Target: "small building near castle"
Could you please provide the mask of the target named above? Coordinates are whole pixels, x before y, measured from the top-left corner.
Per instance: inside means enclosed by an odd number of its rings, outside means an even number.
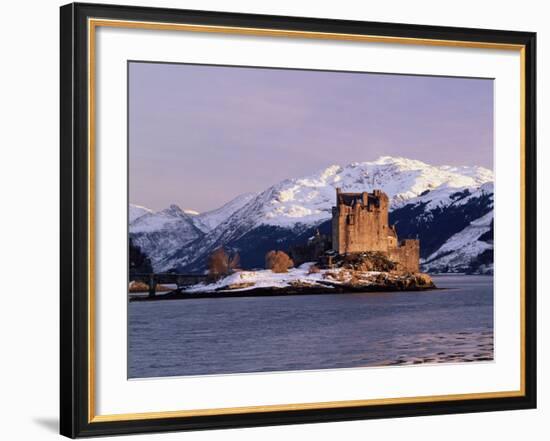
[[[389,197],[380,190],[375,190],[371,193],[366,192],[356,193],[344,193],[337,187],[336,192],[336,205],[332,210],[332,251],[341,255],[368,252],[380,252],[386,255],[391,260],[397,264],[397,269],[401,271],[419,272],[419,240],[413,239],[399,240],[394,226],[389,225]]]

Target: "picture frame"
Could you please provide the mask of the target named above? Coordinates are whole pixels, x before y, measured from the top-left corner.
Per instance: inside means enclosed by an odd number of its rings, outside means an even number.
[[[203,11],[72,3],[60,8],[60,229],[61,233],[60,252],[60,433],[70,438],[138,433],[242,427],[460,413],[535,408],[536,402],[536,33],[433,26],[258,15]],[[339,400],[212,408],[184,409],[168,408],[147,412],[124,412],[105,414],[97,413],[97,352],[96,327],[104,318],[98,312],[95,286],[96,280],[98,237],[96,217],[101,200],[107,193],[95,191],[104,172],[98,165],[96,147],[100,128],[96,123],[98,88],[96,59],[103,46],[95,44],[99,28],[118,28],[145,32],[195,33],[219,36],[233,35],[242,40],[249,38],[288,39],[308,39],[321,45],[337,42],[399,46],[434,47],[442,51],[451,48],[501,51],[519,55],[519,118],[520,136],[516,143],[519,149],[520,202],[512,209],[520,218],[519,244],[519,264],[515,269],[520,285],[508,288],[517,298],[519,376],[519,389],[499,391]]]

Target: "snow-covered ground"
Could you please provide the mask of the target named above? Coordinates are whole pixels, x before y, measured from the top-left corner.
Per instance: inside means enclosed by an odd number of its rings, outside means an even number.
[[[327,270],[321,270],[317,273],[313,273],[309,274],[309,269],[314,263],[310,262],[303,264],[297,268],[292,268],[286,273],[275,273],[268,269],[264,270],[250,271],[242,271],[236,272],[213,283],[207,284],[198,284],[185,289],[186,293],[201,292],[212,292],[226,288],[232,291],[243,291],[258,288],[284,288],[298,282],[305,284],[318,285],[320,281],[324,280],[324,276]]]
[[[186,288],[183,292],[190,293],[221,292],[228,291],[235,292],[263,288],[310,287],[317,287],[330,288],[331,286],[352,283],[363,286],[379,283],[378,276],[388,274],[375,271],[358,272],[343,268],[329,269],[317,269],[313,272],[309,271],[315,262],[307,262],[296,268],[289,269],[287,273],[275,273],[268,269],[253,271],[239,271],[212,283],[202,283]],[[393,274],[388,280],[402,277]]]

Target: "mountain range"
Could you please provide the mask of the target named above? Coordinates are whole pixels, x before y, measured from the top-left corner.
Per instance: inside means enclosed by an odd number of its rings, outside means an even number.
[[[303,243],[318,229],[321,233],[331,234],[331,211],[335,201],[335,188],[339,187],[346,192],[358,192],[382,189],[390,197],[390,223],[395,224],[400,239],[420,238],[422,263],[423,270],[430,272],[455,272],[492,273],[493,225],[493,171],[477,166],[433,166],[417,160],[385,156],[371,162],[355,162],[344,166],[332,165],[309,176],[284,180],[258,193],[241,194],[215,210],[200,213],[173,205],[161,211],[154,211],[141,206],[129,205],[129,232],[134,244],[139,246],[150,258],[155,271],[204,272],[209,254],[221,246],[232,252],[239,252],[243,268],[263,267],[265,254],[272,249],[287,250],[291,245]]]

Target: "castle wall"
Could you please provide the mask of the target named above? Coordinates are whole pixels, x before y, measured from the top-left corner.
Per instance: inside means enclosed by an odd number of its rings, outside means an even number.
[[[332,233],[332,250],[340,254],[339,248],[340,250],[340,232],[341,230],[340,225],[340,221],[338,211],[338,207],[332,207],[332,219],[331,223]]]
[[[389,225],[389,200],[386,194],[379,190],[374,190],[372,194],[366,192],[360,193],[343,193],[337,188],[336,204],[332,212],[332,250],[339,254],[356,253],[371,251],[384,252],[390,259],[398,264],[397,269],[401,271],[419,272],[419,241],[407,239],[398,244],[397,236],[394,228]]]
[[[338,221],[336,222],[337,238],[336,251],[341,254],[346,253],[362,252],[366,250],[386,252],[388,248],[388,227],[382,223],[383,214],[378,210],[370,211],[358,205],[354,207],[341,206],[338,215]]]
[[[390,231],[388,223],[388,199],[385,194],[377,191],[372,195],[364,192],[353,206],[340,203],[333,209],[333,220],[332,224],[333,234],[333,250],[341,254],[367,251],[377,251],[386,252],[388,248]],[[350,195],[344,194],[345,197]]]
[[[399,246],[388,250],[388,255],[389,259],[397,263],[397,271],[419,272],[420,270],[419,266],[420,250],[419,240],[407,239],[402,241]]]

